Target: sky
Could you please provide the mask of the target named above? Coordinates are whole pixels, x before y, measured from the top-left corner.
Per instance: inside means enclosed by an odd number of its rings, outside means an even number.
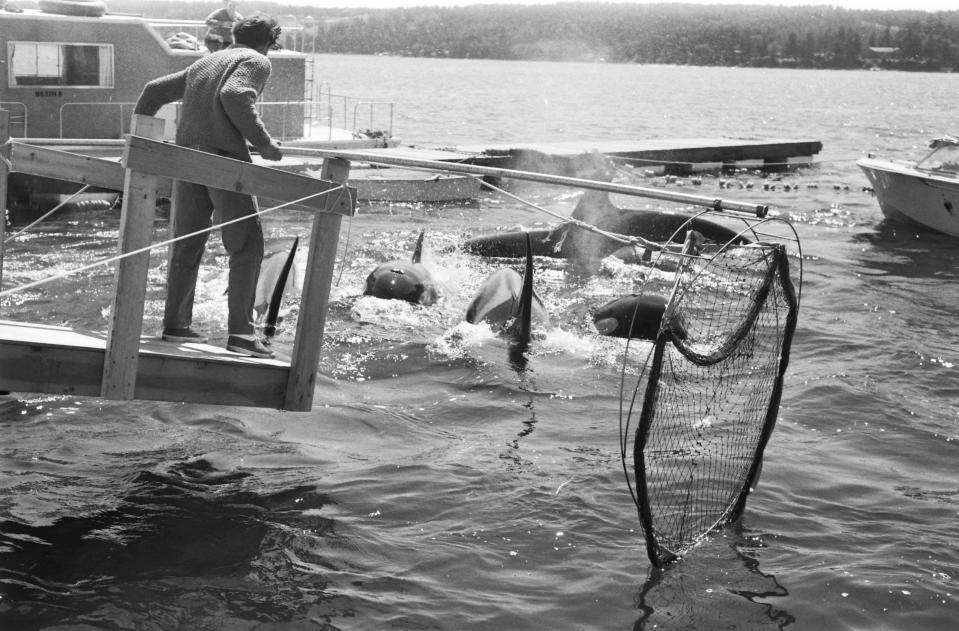
[[[955,0],[594,0],[598,2],[609,2],[647,4],[668,2],[677,3],[690,3],[716,5],[733,4],[796,6],[823,5],[839,6],[851,9],[911,9],[929,11],[950,11],[959,10],[959,2]],[[554,4],[561,0],[280,0],[292,5],[313,6],[323,8],[346,7],[385,8],[423,6],[463,6],[481,4],[518,4],[523,5]],[[239,0],[239,5],[255,3],[255,0]],[[593,0],[578,0],[589,2]]]

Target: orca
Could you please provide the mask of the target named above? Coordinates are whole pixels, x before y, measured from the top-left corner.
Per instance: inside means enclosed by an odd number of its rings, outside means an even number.
[[[364,294],[384,299],[397,299],[428,306],[434,304],[438,298],[438,293],[432,274],[421,262],[425,230],[421,230],[415,246],[411,261],[394,260],[379,265],[367,276]]]
[[[573,218],[614,233],[640,237],[650,241],[662,243],[668,242],[681,243],[685,240],[687,230],[696,230],[709,242],[723,244],[730,242],[737,244],[749,243],[751,239],[740,235],[737,231],[702,216],[691,216],[687,214],[645,209],[622,209],[611,203],[608,193],[601,191],[587,190],[577,204],[572,214]],[[614,243],[614,249],[620,246]]]
[[[549,317],[545,308],[533,289],[533,249],[530,243],[526,251],[525,273],[521,276],[517,271],[509,268],[500,269],[488,277],[478,289],[467,309],[465,317],[466,321],[473,324],[486,321],[492,329],[510,338],[513,349],[524,351],[528,349],[531,335],[531,328],[533,320],[548,326]],[[527,236],[527,240],[531,242],[531,237]]]
[[[730,242],[737,244],[750,243],[750,239],[724,225],[700,216],[643,209],[623,209],[612,204],[607,193],[602,191],[587,190],[577,204],[572,214],[572,218],[605,231],[626,236],[633,236],[659,243],[683,243],[688,229],[699,232],[706,241],[719,244]],[[554,227],[530,232],[534,255],[568,259],[586,262],[596,261],[616,252],[624,244],[602,235],[577,227],[575,222],[564,222]],[[462,247],[464,251],[482,256],[519,258],[523,256],[525,241],[522,231],[510,231],[477,236],[465,241]]]
[[[470,238],[463,243],[462,248],[467,253],[486,257],[523,258],[527,245],[527,236],[534,256],[544,256],[556,258],[563,258],[561,246],[569,226],[568,222],[551,229],[542,229],[526,231],[517,230],[513,231],[493,233]]]
[[[637,339],[656,340],[661,327],[668,300],[664,296],[653,294],[634,294],[614,299],[593,310],[592,316],[595,327],[600,334],[607,336]],[[670,325],[673,335],[679,339],[686,339],[687,333],[681,322],[674,320]]]

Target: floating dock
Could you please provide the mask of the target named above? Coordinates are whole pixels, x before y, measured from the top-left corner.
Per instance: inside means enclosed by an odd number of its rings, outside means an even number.
[[[796,162],[811,162],[812,157],[822,151],[822,141],[807,139],[748,139],[726,138],[692,138],[688,139],[667,139],[551,142],[547,143],[512,143],[491,146],[487,145],[461,146],[455,148],[456,153],[474,156],[467,161],[476,164],[521,170],[538,170],[559,173],[572,173],[591,166],[590,158],[599,155],[639,167],[664,167],[667,172],[686,175],[697,165],[705,164],[732,167],[744,162],[761,162],[763,168],[774,170]]]

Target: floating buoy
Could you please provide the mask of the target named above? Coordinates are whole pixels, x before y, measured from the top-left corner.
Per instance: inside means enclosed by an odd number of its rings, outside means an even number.
[[[38,5],[40,10],[45,13],[86,17],[99,17],[105,14],[107,10],[105,3],[99,0],[39,0]]]
[[[114,205],[114,200],[108,199],[85,199],[67,203],[64,205],[62,210],[66,211],[81,212],[110,210]]]

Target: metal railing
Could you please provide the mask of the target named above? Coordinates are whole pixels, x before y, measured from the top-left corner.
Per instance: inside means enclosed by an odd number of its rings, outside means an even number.
[[[64,122],[72,111],[84,108],[93,109],[92,116],[85,117],[81,114],[76,114],[87,123],[79,127],[89,129],[96,123],[97,112],[108,112],[104,117],[112,117],[108,110],[116,109],[116,134],[110,134],[114,138],[122,138],[129,130],[129,123],[135,103],[129,102],[73,102],[64,104],[59,108],[58,138],[64,138]],[[84,136],[78,136],[88,138],[99,137],[89,133]],[[108,128],[107,124],[104,129]]]
[[[10,128],[9,135],[13,137],[28,137],[28,114],[26,104],[21,102],[4,102],[0,101],[0,109],[5,110],[9,113],[9,122]],[[16,132],[19,127],[20,133]]]
[[[357,137],[379,134],[388,138],[392,137],[395,103],[387,101],[373,101],[329,93],[329,85],[321,84],[313,100],[257,102],[257,109],[272,134],[279,140],[289,140],[326,134],[331,141],[336,130],[348,132]],[[67,102],[59,108],[57,126],[59,138],[121,138],[127,134],[135,102]],[[0,107],[11,112],[11,126],[20,125],[20,134],[15,127],[12,136],[29,137],[27,124],[28,110],[24,103],[4,103]],[[165,106],[158,115],[176,124],[179,117],[179,102]]]
[[[394,103],[387,101],[358,101],[353,109],[352,128],[353,133],[361,133],[359,122],[359,115],[361,108],[368,108],[368,123],[366,130],[370,132],[384,132],[388,137],[392,137],[392,133],[394,109]],[[377,120],[375,116],[378,109],[385,109],[388,122],[385,128],[378,128],[374,121]]]

